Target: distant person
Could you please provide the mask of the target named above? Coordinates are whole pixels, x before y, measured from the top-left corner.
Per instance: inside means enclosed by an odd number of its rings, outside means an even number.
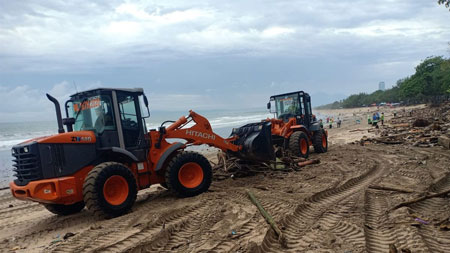
[[[378,125],[378,118],[376,113],[373,113],[372,120],[372,126],[377,127],[375,128],[379,128]]]
[[[381,123],[383,127],[384,125],[384,112],[382,112],[381,115]]]
[[[321,118],[319,122],[320,123],[320,127],[323,128],[323,120]]]
[[[342,121],[340,120],[342,119],[338,118],[337,125],[338,128],[342,127],[341,126]]]
[[[368,117],[368,124],[371,125],[372,125],[371,115],[370,117],[370,115],[366,116]]]
[[[332,129],[333,125],[333,119],[331,118],[329,122],[329,128]]]

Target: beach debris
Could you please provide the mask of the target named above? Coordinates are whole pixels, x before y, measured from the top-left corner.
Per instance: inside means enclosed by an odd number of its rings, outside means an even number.
[[[320,163],[320,160],[308,160],[304,158],[288,155],[276,159],[275,161],[263,162],[249,160],[245,160],[232,156],[227,156],[224,152],[219,152],[217,156],[218,158],[218,163],[213,168],[215,180],[224,180],[231,177],[232,179],[245,177],[249,176],[260,175],[266,176],[267,174],[292,172],[300,169],[300,168],[310,164],[315,164]]]
[[[416,119],[413,123],[413,127],[425,127],[431,124],[430,122],[425,119],[418,118],[420,119]]]
[[[66,240],[71,237],[75,236],[75,234],[70,232],[69,232],[67,233],[63,236],[64,241],[65,240]]]
[[[379,186],[369,186],[370,189],[380,190],[389,191],[393,191],[403,193],[416,193],[416,192],[411,190],[398,188],[389,187]]]
[[[399,204],[393,208],[391,209],[393,210],[416,203],[427,199],[438,197],[443,197],[449,194],[450,193],[450,189],[439,193],[437,193],[428,195],[418,198],[408,201],[404,202]]]
[[[247,190],[247,194],[249,197],[252,203],[257,207],[261,214],[269,224],[275,233],[278,237],[278,239],[281,245],[284,247],[286,246],[286,240],[283,236],[281,231],[272,217],[263,207],[260,203],[259,201],[250,190]]]
[[[8,207],[9,208],[13,208],[14,207],[11,203]]]
[[[443,147],[447,149],[450,149],[450,138],[446,136],[442,135],[438,137],[438,144]]]
[[[398,253],[397,247],[393,244],[390,244],[389,247],[389,253]]]
[[[417,109],[405,110],[402,115],[400,115],[391,119],[380,128],[379,136],[374,138],[369,138],[365,136],[359,141],[354,143],[355,144],[365,145],[369,143],[379,143],[391,145],[410,145],[418,147],[432,147],[438,145],[440,145],[450,150],[450,103],[448,102],[438,107],[428,107]]]
[[[12,248],[11,247],[11,251],[15,251],[23,249],[26,249],[26,247],[16,246]]]
[[[299,162],[296,164],[300,167],[304,167],[308,165],[317,164],[321,163],[320,162],[320,160],[318,159],[311,159],[313,160],[302,161],[304,162]]]
[[[419,218],[415,218],[415,221],[419,222],[425,225],[429,225],[429,222],[428,222],[424,220]]]

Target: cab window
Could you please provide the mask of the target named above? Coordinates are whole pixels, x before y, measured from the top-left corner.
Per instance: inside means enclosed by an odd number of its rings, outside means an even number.
[[[72,117],[75,117],[74,131],[93,131],[97,134],[101,134],[107,130],[116,130],[116,127],[114,119],[114,115],[112,109],[111,97],[102,95],[100,96],[94,96],[79,100],[76,100],[69,104],[72,113]]]
[[[139,128],[137,112],[136,105],[136,98],[133,96],[128,96],[118,96],[120,114],[120,118],[122,123],[122,128],[124,135],[125,146],[130,147],[137,146],[138,142],[139,132]]]

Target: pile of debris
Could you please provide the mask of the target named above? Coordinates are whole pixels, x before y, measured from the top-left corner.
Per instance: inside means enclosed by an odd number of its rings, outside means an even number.
[[[217,152],[218,163],[213,165],[214,177],[215,180],[222,180],[228,178],[239,178],[261,174],[265,175],[283,172],[290,172],[297,171],[306,166],[320,163],[320,160],[316,159],[307,159],[299,157],[289,156],[285,156],[280,159],[279,157],[274,161],[266,162],[243,160],[236,157],[230,156],[223,152]]]
[[[450,149],[450,103],[445,103],[438,107],[428,107],[419,109],[403,110],[395,115],[387,124],[380,129],[380,137],[372,138],[365,138],[361,139],[360,144],[363,145],[368,142],[390,144],[400,144],[411,145],[419,147],[431,147],[436,145],[440,145]]]

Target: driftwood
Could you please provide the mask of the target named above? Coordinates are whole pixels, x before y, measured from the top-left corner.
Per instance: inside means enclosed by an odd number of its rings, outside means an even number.
[[[299,162],[296,164],[300,167],[303,167],[309,165],[315,164],[319,164],[320,162],[320,160],[318,159],[311,159],[313,160],[302,161],[304,162]]]
[[[388,187],[378,186],[369,186],[370,189],[381,190],[389,191],[393,191],[403,193],[416,193],[415,191],[404,189]]]
[[[418,198],[414,199],[410,201],[404,202],[399,204],[393,208],[391,209],[393,210],[397,209],[401,207],[407,206],[421,201],[432,198],[444,196],[450,193],[450,188],[449,190],[442,192],[434,194],[432,194]]]
[[[349,130],[349,132],[353,132],[364,131],[371,130],[369,129],[352,129],[354,130]]]
[[[403,141],[394,141],[382,140],[378,140],[378,142],[389,145],[393,145],[402,144],[405,142]]]
[[[389,125],[394,128],[406,127],[410,127],[410,124],[408,123],[400,123],[402,124],[397,124]]]
[[[285,239],[283,239],[282,233],[270,214],[263,208],[259,201],[250,190],[247,190],[247,193],[249,197],[253,204],[257,207],[261,214],[266,220],[272,228],[277,236],[278,236],[279,241],[282,242],[282,245],[285,245]]]
[[[280,230],[275,222],[271,216],[262,206],[259,201],[250,190],[247,190],[247,193],[249,197],[253,204],[257,207],[261,214],[266,220],[272,228],[276,234],[276,235],[280,237],[282,234],[281,230]]]

